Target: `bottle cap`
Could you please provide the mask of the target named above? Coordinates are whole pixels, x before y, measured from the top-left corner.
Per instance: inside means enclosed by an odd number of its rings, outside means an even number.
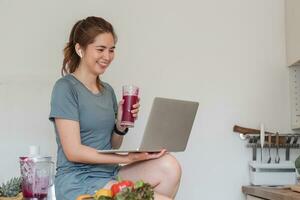
[[[29,148],[29,155],[32,156],[36,156],[40,155],[40,147],[36,145],[30,145]]]

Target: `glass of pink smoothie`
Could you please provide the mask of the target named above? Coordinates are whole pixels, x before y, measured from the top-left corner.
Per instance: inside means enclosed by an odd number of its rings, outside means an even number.
[[[123,104],[123,112],[122,116],[121,125],[125,125],[133,128],[135,119],[132,114],[131,111],[133,109],[133,105],[137,103],[138,102],[138,98],[139,88],[135,86],[131,85],[124,85],[122,89],[124,103]]]

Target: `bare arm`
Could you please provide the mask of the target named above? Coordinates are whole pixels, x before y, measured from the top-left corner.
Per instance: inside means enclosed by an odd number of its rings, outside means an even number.
[[[124,100],[121,100],[119,103],[118,108],[118,112],[116,121],[116,125],[118,130],[124,132],[126,128],[130,128],[126,126],[121,126],[120,124],[122,116],[123,110],[122,111],[122,106],[124,102]],[[115,133],[113,133],[111,140],[112,148],[115,149],[119,149],[122,144],[124,136],[119,135]],[[131,112],[134,118],[137,118],[139,110],[140,105],[138,101],[137,104],[133,105],[133,110],[132,108]]]
[[[119,135],[115,133],[113,133],[111,140],[112,148],[114,149],[116,149],[120,148],[121,145],[123,141],[124,136]]]
[[[97,164],[101,163],[108,164],[125,163],[129,163],[130,161],[127,155],[107,154],[102,154],[98,153],[96,149],[86,146],[81,144],[80,133],[79,122],[74,121],[70,120],[56,118],[55,121],[59,135],[63,150],[68,160],[74,162],[92,164]]]
[[[153,159],[161,157],[165,152],[164,150],[159,153],[152,154],[146,153],[130,153],[126,155],[110,154],[104,154],[98,153],[96,149],[82,144],[81,142],[79,122],[71,120],[59,118],[55,118],[55,122],[58,133],[64,153],[69,161],[73,162],[91,164],[119,164],[121,163],[126,164],[135,162],[145,160]],[[111,140],[113,147],[118,147],[122,144],[123,136],[118,135],[114,133]],[[136,118],[137,115],[139,104],[137,104],[133,107],[137,107],[132,112]],[[119,126],[120,120],[117,120],[117,126],[122,132],[126,127]]]
[[[56,124],[63,150],[68,160],[72,162],[91,164],[101,164],[99,163],[108,164],[118,164],[122,163],[126,164],[135,162],[145,160],[153,159],[161,157],[165,152],[164,150],[159,153],[152,154],[146,153],[129,153],[128,155],[108,154],[104,154],[98,153],[96,149],[86,146],[81,144],[80,133],[79,122],[74,121],[65,119],[55,118],[55,124]]]

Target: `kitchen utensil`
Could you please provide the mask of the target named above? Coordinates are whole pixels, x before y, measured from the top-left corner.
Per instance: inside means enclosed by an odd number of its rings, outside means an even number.
[[[248,142],[249,144],[253,143],[253,137],[250,137],[249,135],[249,141]],[[242,133],[242,135],[243,135],[243,134]]]
[[[252,136],[258,135],[260,134],[260,130],[256,129],[247,128],[235,125],[234,124],[233,131],[239,133],[241,134],[239,134],[241,139],[247,139]],[[286,140],[286,135],[285,133],[283,137],[283,133],[280,137],[279,135],[279,144],[285,144]],[[265,131],[265,135],[271,134],[272,135],[276,135],[276,134],[271,132]],[[275,144],[275,138],[272,138],[273,143]],[[300,137],[300,134],[299,135]]]
[[[260,127],[260,138],[261,152],[261,162],[263,162],[263,152],[265,137],[264,124],[261,124]]]
[[[254,144],[252,148],[254,149],[252,149],[253,151],[253,156],[252,160],[255,161],[257,160],[256,155],[257,157],[257,145],[258,137],[253,137],[253,144]]]
[[[271,143],[272,145],[271,140],[271,136],[272,138],[271,134],[268,134],[268,144],[269,158],[267,162],[267,163],[271,163],[271,159],[272,161],[271,156]]]
[[[240,126],[234,125],[233,130],[235,132],[241,133],[244,134],[260,134],[260,130],[256,129],[242,127]],[[269,132],[265,131],[265,134],[275,134],[270,132]]]
[[[290,146],[291,144],[290,143],[293,137],[287,136],[286,145],[286,161],[288,161],[290,157]]]
[[[240,133],[239,135],[242,140],[245,140],[250,138],[251,139],[249,135]]]
[[[279,151],[279,134],[277,131],[276,136],[276,152],[275,163],[279,163],[280,162]]]
[[[297,144],[298,136],[294,136],[294,140],[292,144],[295,145]]]

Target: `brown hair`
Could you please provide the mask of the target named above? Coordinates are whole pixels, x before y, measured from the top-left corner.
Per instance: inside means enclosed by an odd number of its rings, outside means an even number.
[[[61,71],[62,77],[66,74],[73,73],[78,67],[80,62],[80,58],[77,54],[75,48],[77,42],[84,50],[87,46],[87,45],[92,43],[97,35],[104,33],[111,33],[113,36],[116,44],[117,38],[113,26],[108,22],[102,18],[93,16],[91,16],[84,19],[80,20],[76,22],[71,31],[68,42],[65,47],[63,51],[64,55],[63,65]],[[100,80],[98,76],[97,81],[100,90]]]

